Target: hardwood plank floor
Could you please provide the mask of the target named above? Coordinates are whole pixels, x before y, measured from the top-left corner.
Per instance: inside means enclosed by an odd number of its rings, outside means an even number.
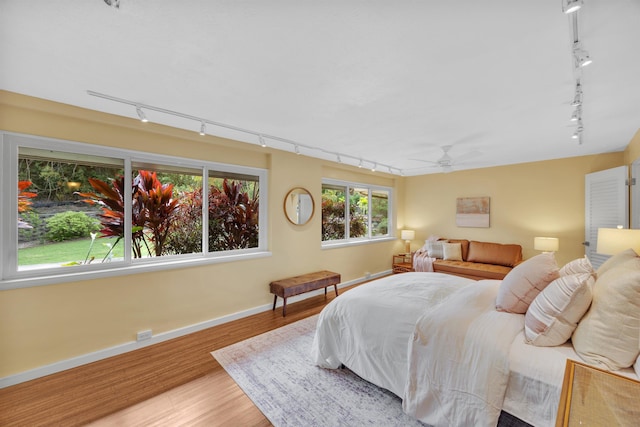
[[[93,426],[164,426],[168,425],[199,426],[270,426],[269,422],[209,353],[212,351],[316,314],[334,297],[333,291],[326,295],[319,295],[287,306],[287,316],[283,318],[281,308],[261,313],[158,344],[0,390],[0,426],[77,426],[89,424]]]

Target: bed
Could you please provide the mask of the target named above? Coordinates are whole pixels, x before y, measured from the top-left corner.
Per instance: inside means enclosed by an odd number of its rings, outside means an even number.
[[[560,345],[542,347],[525,343],[525,313],[514,313],[495,310],[503,287],[501,280],[474,280],[438,273],[405,273],[385,277],[350,290],[328,304],[320,314],[312,348],[313,359],[318,366],[332,370],[345,366],[364,379],[394,393],[402,399],[404,412],[430,425],[501,425],[506,418],[511,424],[543,426],[554,425],[560,397],[566,358],[582,361],[570,341]],[[619,371],[634,379],[638,379],[632,366]],[[634,347],[638,349],[638,328]]]

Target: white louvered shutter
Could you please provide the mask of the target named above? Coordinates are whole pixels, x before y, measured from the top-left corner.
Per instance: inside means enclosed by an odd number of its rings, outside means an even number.
[[[628,166],[623,166],[589,174],[585,175],[585,253],[595,269],[610,257],[596,253],[597,243],[597,228],[614,228],[620,225],[627,229],[629,222],[629,197],[627,184],[628,174]]]

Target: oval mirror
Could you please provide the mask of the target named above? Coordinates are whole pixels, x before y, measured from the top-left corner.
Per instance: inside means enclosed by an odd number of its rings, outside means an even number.
[[[303,225],[310,221],[314,212],[314,201],[309,191],[300,187],[296,187],[289,191],[286,196],[284,202],[284,209],[287,219],[292,223],[296,225]]]

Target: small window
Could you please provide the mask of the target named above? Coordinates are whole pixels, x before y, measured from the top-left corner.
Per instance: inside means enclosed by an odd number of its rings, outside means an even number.
[[[322,242],[366,240],[389,236],[390,207],[389,203],[391,194],[391,189],[353,183],[325,180],[322,186]]]

